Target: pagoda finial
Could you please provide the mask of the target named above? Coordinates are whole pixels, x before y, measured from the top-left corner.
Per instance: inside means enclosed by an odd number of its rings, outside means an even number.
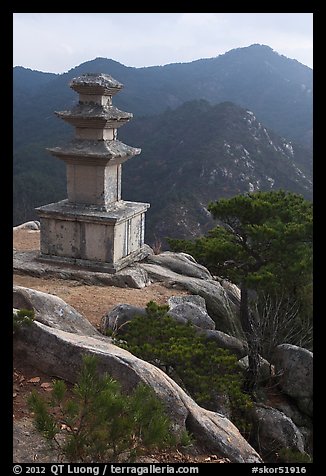
[[[96,95],[100,94],[106,96],[112,96],[118,92],[123,88],[123,84],[122,84],[107,74],[99,73],[87,73],[72,79],[69,84],[71,88],[80,94],[85,94]]]

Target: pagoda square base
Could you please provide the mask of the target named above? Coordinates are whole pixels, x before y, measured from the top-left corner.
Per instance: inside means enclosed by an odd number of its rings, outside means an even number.
[[[77,266],[81,268],[110,273],[114,273],[127,266],[146,257],[148,252],[144,243],[145,213],[150,204],[123,201],[115,202],[104,211],[92,206],[72,203],[67,200],[58,202],[37,208],[40,219],[41,227],[41,239],[39,260]]]

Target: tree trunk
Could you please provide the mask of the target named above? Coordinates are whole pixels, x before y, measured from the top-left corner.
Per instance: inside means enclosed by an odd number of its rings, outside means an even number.
[[[242,283],[241,286],[240,315],[240,321],[248,346],[248,357],[249,365],[245,385],[245,389],[251,394],[253,394],[257,386],[259,366],[260,365],[259,358],[259,341],[256,326],[257,324],[252,313],[250,312],[248,296],[248,289],[246,285]]]

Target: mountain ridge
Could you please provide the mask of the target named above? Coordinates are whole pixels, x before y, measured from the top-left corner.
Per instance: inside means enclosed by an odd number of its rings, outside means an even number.
[[[59,96],[63,107],[67,107],[75,98],[74,94],[67,86],[70,79],[86,72],[95,71],[111,74],[124,84],[126,88],[115,98],[116,106],[129,109],[137,116],[152,115],[162,112],[168,107],[174,108],[191,99],[204,99],[216,103],[230,100],[243,107],[248,107],[261,117],[265,124],[280,134],[293,140],[299,140],[312,129],[312,69],[298,62],[278,54],[268,46],[255,44],[248,47],[235,49],[213,58],[195,60],[188,63],[173,63],[162,66],[153,66],[140,68],[128,67],[112,59],[98,58],[83,63],[60,75],[56,75],[51,81],[52,96],[43,83],[34,99],[39,102],[45,95],[48,104],[47,113],[59,106],[58,102]],[[16,80],[16,71],[14,67],[14,88]]]
[[[242,108],[230,102],[211,105],[205,100],[186,102],[178,108],[150,118],[140,118],[125,126],[120,132],[120,137],[134,145],[136,141],[138,146],[142,148],[142,153],[124,164],[122,189],[124,198],[137,201],[149,201],[152,205],[148,213],[148,235],[153,242],[156,237],[169,237],[197,236],[205,232],[214,224],[207,209],[208,202],[224,197],[260,190],[274,190],[281,188],[302,194],[308,199],[312,199],[312,155],[299,145],[283,138],[265,127],[256,117],[253,112]],[[146,187],[146,184],[156,184],[152,187]]]
[[[208,194],[215,183],[228,194],[248,191],[249,181],[256,188],[255,182],[247,180],[247,189],[233,170],[232,177],[213,171],[217,162],[218,167],[222,167],[218,160],[226,161],[226,152],[221,135],[222,130],[234,156],[239,159],[239,168],[244,167],[239,155],[242,146],[252,155],[255,149],[251,143],[252,151],[246,142],[254,140],[238,119],[249,110],[262,125],[258,141],[264,141],[263,154],[280,165],[277,183],[311,197],[312,156],[309,148],[304,149],[286,135],[274,139],[270,125],[263,118],[270,113],[271,123],[274,115],[281,129],[282,97],[290,87],[292,92],[286,102],[287,114],[283,121],[292,126],[301,121],[300,138],[311,132],[312,92],[312,70],[300,63],[277,54],[271,48],[253,45],[246,48],[239,48],[214,58],[154,67],[139,68],[127,67],[113,60],[98,58],[82,64],[61,75],[41,73],[34,86],[32,80],[37,72],[29,70],[26,85],[22,79],[24,68],[14,68],[14,224],[36,218],[34,207],[66,198],[64,164],[49,155],[44,148],[61,145],[73,134],[72,128],[56,118],[53,111],[69,109],[76,103],[77,96],[68,86],[69,80],[82,73],[101,70],[123,83],[125,87],[114,99],[114,104],[121,109],[134,113],[134,120],[119,130],[119,139],[132,146],[144,148],[141,156],[125,163],[123,174],[123,198],[142,201],[152,200],[150,190],[155,179],[160,189],[162,180],[158,176],[158,170],[164,179],[164,189],[168,188],[174,199],[167,204],[166,216],[179,213],[179,221],[185,223],[184,230],[202,232],[209,222],[206,208],[207,202],[216,198]],[[156,196],[148,215],[149,237],[166,235],[164,229],[158,228],[161,198]],[[274,167],[265,159],[254,163],[262,179],[261,165],[269,169]],[[251,80],[261,80],[257,64],[268,80],[261,82],[259,91]],[[207,160],[206,172],[202,176],[197,163],[202,163],[203,157]],[[267,135],[277,144],[272,157]],[[184,173],[181,185],[186,184],[187,190],[175,183],[174,179]],[[223,114],[213,108],[221,104],[229,103]],[[176,160],[180,167],[169,174],[172,161]],[[190,213],[191,203],[195,203],[200,212]],[[201,196],[193,200],[194,190],[198,196],[198,187],[203,189]],[[253,106],[259,102],[263,115]],[[225,99],[227,88],[233,100]],[[293,109],[296,99],[301,97],[298,107]],[[213,97],[224,99],[217,102],[209,99]],[[293,157],[289,156],[290,147],[294,148]],[[296,166],[303,175],[299,180]],[[296,79],[295,85],[290,81],[291,75]],[[279,156],[286,157],[281,164]],[[239,185],[231,185],[234,179]],[[256,100],[248,105],[250,98]],[[145,180],[139,176],[140,169]],[[245,76],[249,70],[251,77]],[[185,142],[181,148],[179,141]],[[306,85],[304,91],[300,84]],[[176,210],[177,202],[181,206]]]

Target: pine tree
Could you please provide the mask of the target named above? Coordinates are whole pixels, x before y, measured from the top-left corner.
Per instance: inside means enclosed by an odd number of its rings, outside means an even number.
[[[260,345],[258,331],[259,323],[255,314],[251,309],[249,295],[251,290],[259,291],[268,289],[275,293],[285,289],[299,298],[300,290],[311,282],[312,270],[312,204],[299,195],[280,190],[272,192],[258,192],[236,196],[230,199],[222,199],[209,205],[208,209],[219,224],[205,236],[194,241],[169,239],[172,250],[189,252],[200,262],[205,265],[216,275],[226,278],[239,285],[241,291],[240,320],[248,345],[249,353],[249,366],[247,383],[248,391],[253,393],[257,383]]]
[[[49,406],[35,390],[28,399],[29,406],[35,415],[35,426],[43,435],[49,441],[57,444],[59,450],[69,462],[106,462],[133,461],[138,453],[145,448],[157,449],[177,444],[180,439],[184,439],[186,435],[175,435],[171,430],[171,422],[167,416],[164,406],[150,387],[138,384],[133,393],[129,395],[122,393],[120,384],[107,374],[101,375],[97,372],[97,359],[93,356],[84,356],[82,368],[78,380],[73,389],[73,395],[69,398],[66,384],[61,380],[55,381],[53,387],[52,401]],[[56,413],[50,411],[54,406]]]

